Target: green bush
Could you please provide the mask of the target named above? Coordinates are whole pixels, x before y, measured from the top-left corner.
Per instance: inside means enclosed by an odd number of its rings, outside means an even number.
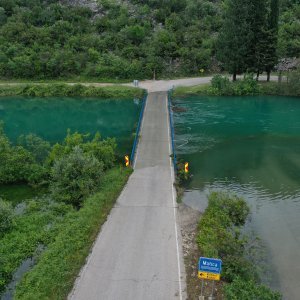
[[[21,182],[26,182],[28,179],[28,177],[31,173],[31,167],[34,162],[34,158],[32,154],[21,146],[15,146],[17,147],[12,146],[9,140],[5,134],[3,127],[3,123],[0,123],[0,180],[0,184],[16,183]]]
[[[261,89],[258,83],[251,74],[247,74],[243,79],[232,82],[227,76],[217,75],[214,76],[211,81],[211,85],[200,85],[189,87],[179,87],[175,89],[174,96],[176,97],[180,97],[192,95],[217,96],[236,96],[257,95],[261,93]]]
[[[101,141],[101,137],[99,133],[96,133],[94,139],[89,142],[85,143],[82,147],[85,153],[95,156],[103,165],[105,170],[112,168],[114,166],[116,159],[115,155],[115,151],[117,146],[116,141],[114,138],[109,138],[105,140]]]
[[[36,188],[38,187],[47,186],[48,186],[50,179],[50,169],[48,166],[44,165],[36,164],[32,164],[30,168],[30,173],[27,178],[27,180],[28,184]]]
[[[244,200],[236,196],[225,193],[211,193],[209,196],[209,204],[199,224],[198,244],[204,256],[215,257],[220,257],[225,260],[227,256],[234,256],[238,257],[242,256],[245,242],[243,239],[240,239],[240,231],[237,226],[243,225],[249,212],[249,208]],[[223,270],[224,276],[227,280],[231,280],[231,267],[227,269],[226,261]],[[236,260],[242,265],[247,265],[247,261],[243,260]]]
[[[264,295],[278,295],[267,288],[256,284],[258,277],[256,268],[245,256],[245,247],[248,243],[248,238],[242,235],[240,227],[244,225],[249,213],[249,208],[244,199],[227,193],[219,192],[214,192],[209,195],[208,202],[208,206],[199,223],[197,240],[202,256],[213,257],[218,257],[222,259],[223,263],[222,274],[222,278],[227,281],[226,290],[227,299],[260,299],[264,300],[271,299],[281,299],[279,298],[263,298]],[[251,287],[251,292],[245,291],[245,298],[238,294],[239,286]],[[255,290],[260,297],[247,298]]]
[[[111,168],[114,164],[116,159],[115,154],[116,146],[117,148],[116,140],[114,139],[101,140],[101,137],[99,133],[96,133],[92,140],[89,140],[89,134],[85,135],[77,132],[73,133],[68,129],[67,135],[62,144],[55,144],[52,149],[49,155],[48,160],[48,164],[52,165],[57,160],[61,158],[65,155],[70,153],[73,151],[74,147],[78,146],[82,149],[84,153],[94,156],[97,160],[103,164],[104,170]]]
[[[63,203],[58,203],[46,197],[43,197],[31,200],[26,202],[26,207],[23,213],[15,216],[13,222],[14,220],[13,228],[9,231],[1,238],[0,243],[0,295],[6,286],[13,278],[13,274],[26,258],[30,258],[37,255],[37,247],[45,246],[54,241],[57,233],[57,224],[62,222],[66,213],[74,210],[70,205],[68,206]],[[34,297],[31,299],[38,299]]]
[[[233,87],[233,95],[237,96],[254,95],[258,95],[260,91],[258,82],[254,79],[252,74],[247,74],[243,79],[232,83]]]
[[[212,89],[218,91],[219,94],[222,95],[232,95],[233,93],[233,88],[232,84],[227,76],[218,75],[214,75],[211,81],[211,85]]]
[[[9,230],[10,230],[13,224],[13,209],[10,203],[5,201],[0,198],[0,237],[4,234]]]
[[[86,97],[98,97],[106,99],[113,98],[123,99],[142,98],[144,93],[143,89],[126,86],[116,85],[99,87],[91,86],[87,86],[80,84],[70,85],[72,84],[54,83],[49,84],[30,84],[15,86],[0,86],[0,96],[9,96],[18,95],[34,97],[55,97],[59,96],[64,97],[75,97],[79,96]]]
[[[238,277],[229,285],[225,285],[224,290],[226,299],[231,300],[241,300],[239,299],[248,300],[255,300],[253,299],[262,300],[278,300],[282,299],[281,295],[278,293],[271,290],[265,286],[264,285],[260,285],[255,282],[251,280],[249,281],[245,281]]]
[[[51,177],[50,189],[54,198],[55,199],[72,205],[78,208],[81,206],[83,199],[99,188],[103,175],[103,164],[98,161],[94,156],[90,155],[84,154],[82,149],[77,145],[70,154],[67,154],[55,162],[51,171],[52,179]]]
[[[7,149],[9,151],[1,151],[0,156],[0,162],[1,160],[0,169],[0,184],[7,184],[14,183],[27,182],[29,177],[31,173],[31,167],[34,162],[33,156],[26,150],[22,147],[19,146],[15,147],[11,147]]]
[[[21,135],[18,139],[18,145],[22,146],[32,154],[37,162],[39,163],[43,163],[49,154],[51,149],[51,147],[50,143],[46,141],[34,134],[29,134],[27,135]]]
[[[288,82],[284,81],[280,83],[279,82],[275,82],[261,83],[260,85],[261,89],[261,93],[267,95],[277,95],[290,96],[294,96],[299,97],[300,95],[300,68],[297,70],[293,71],[288,74]]]
[[[85,200],[83,207],[79,210],[74,210],[68,213],[56,229],[57,233],[53,242],[48,245],[46,249],[42,254],[34,268],[27,273],[18,285],[16,290],[15,299],[29,300],[36,299],[56,299],[54,300],[66,299],[82,266],[85,262],[88,254],[101,226],[105,221],[111,209],[124,186],[131,172],[131,169],[115,168],[105,173],[100,191]]]
[[[228,77],[219,75],[216,75],[212,78],[211,83],[211,87],[212,88],[208,89],[208,93],[212,95],[229,96],[239,96],[252,95],[256,95],[260,93],[258,82],[254,79],[252,74],[247,74],[242,80],[238,80],[235,82],[230,81]]]

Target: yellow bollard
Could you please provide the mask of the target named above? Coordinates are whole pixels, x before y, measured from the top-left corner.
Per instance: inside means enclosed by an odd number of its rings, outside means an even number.
[[[125,166],[128,167],[129,167],[130,163],[129,157],[127,154],[125,157]]]
[[[187,161],[185,164],[184,171],[185,169],[185,173],[189,173],[189,164]]]

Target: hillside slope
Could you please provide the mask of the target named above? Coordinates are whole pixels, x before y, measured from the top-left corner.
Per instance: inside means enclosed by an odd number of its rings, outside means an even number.
[[[125,1],[117,0],[58,0],[0,0],[0,78],[38,78],[36,79],[82,76],[86,77],[122,79],[183,76],[199,74],[200,69],[207,71],[218,71],[220,66],[215,57],[215,44],[219,29],[222,25],[222,0],[129,0]],[[282,0],[281,7],[279,53],[281,57],[300,55],[300,5],[298,0]]]

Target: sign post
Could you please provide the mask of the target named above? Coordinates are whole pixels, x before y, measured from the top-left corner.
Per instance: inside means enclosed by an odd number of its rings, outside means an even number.
[[[201,292],[201,296],[203,296],[203,286],[204,280],[212,280],[213,282],[211,297],[213,297],[215,281],[219,281],[220,279],[221,270],[222,266],[222,261],[219,259],[200,257],[198,267],[198,278],[202,280]]]

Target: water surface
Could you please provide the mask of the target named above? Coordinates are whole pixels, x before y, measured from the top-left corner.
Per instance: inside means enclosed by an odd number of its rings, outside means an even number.
[[[54,143],[62,141],[66,135],[67,129],[81,132],[95,134],[98,130],[103,138],[112,137],[116,137],[118,144],[118,154],[122,155],[130,152],[132,147],[134,127],[138,121],[141,103],[138,99],[116,100],[107,100],[96,98],[85,98],[81,97],[75,98],[57,98],[53,97],[49,98],[11,97],[0,97],[0,120],[5,121],[5,132],[14,143],[21,134],[34,133],[48,141]]]
[[[178,158],[189,162],[193,177],[186,187],[184,202],[193,207],[203,211],[207,204],[206,195],[213,190],[227,190],[232,191],[246,198],[251,207],[252,212],[250,225],[262,239],[268,250],[268,274],[264,274],[262,279],[272,287],[281,290],[285,299],[298,299],[300,292],[299,280],[300,276],[300,98],[276,97],[192,97],[183,99],[175,99],[172,104],[181,108],[174,113],[176,147]]]

